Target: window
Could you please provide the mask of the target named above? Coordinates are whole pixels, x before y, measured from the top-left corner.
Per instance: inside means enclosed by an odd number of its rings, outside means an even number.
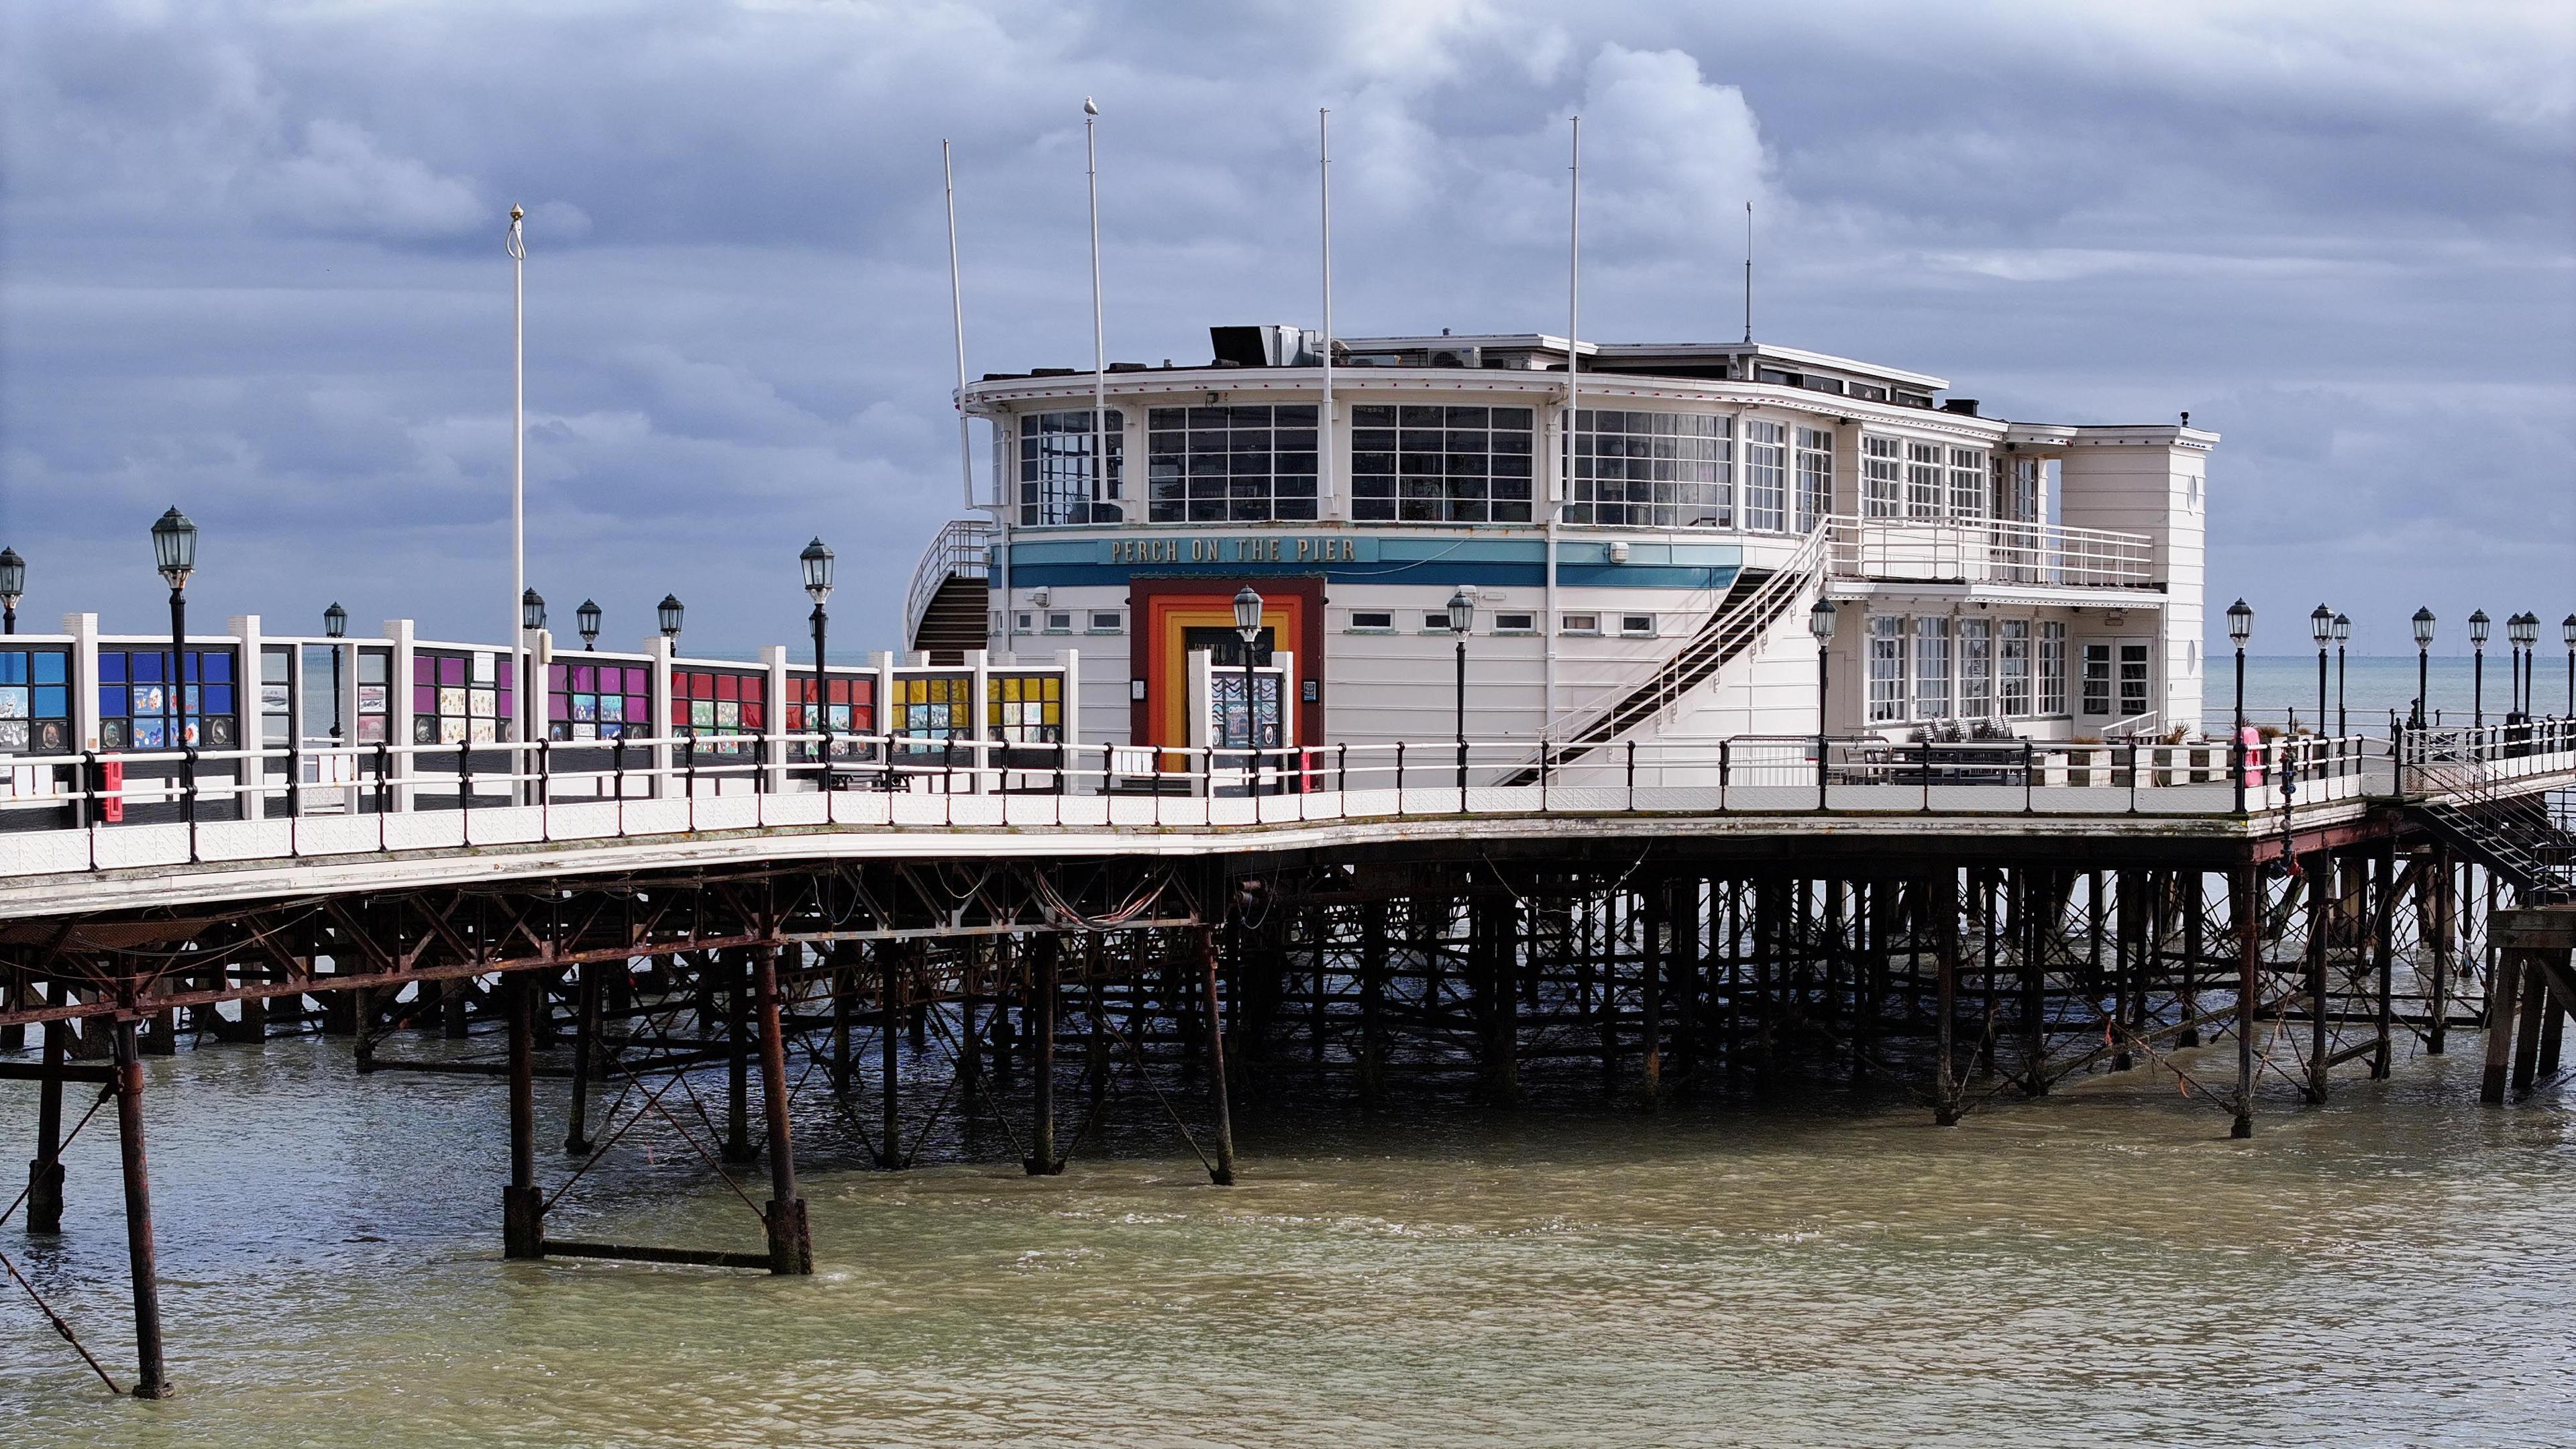
[[[1528,613],[1498,613],[1495,619],[1495,633],[1535,633],[1535,615]]]
[[[1022,611],[1015,614],[1015,623],[1014,632],[1021,633],[1034,633],[1034,613]]]
[[[512,661],[493,651],[460,652],[421,650],[414,655],[414,744],[483,743],[510,739]]]
[[[1991,620],[1962,618],[1958,623],[1960,714],[1964,719],[1979,720],[1994,715],[1993,625]]]
[[[1094,460],[1095,412],[1086,410],[1024,414],[1020,420],[1020,520],[1023,525],[1065,525],[1120,521],[1121,511],[1112,500],[1120,498],[1123,475],[1123,415],[1113,408],[1098,416],[1098,429],[1108,457],[1107,484],[1102,487]]]
[[[2008,717],[2027,716],[2033,712],[2030,630],[2030,621],[2007,619],[1998,623],[1999,651],[2000,713]]]
[[[1360,405],[1352,407],[1351,460],[1352,516],[1356,519],[1419,522],[1528,522],[1532,520],[1534,412],[1529,408]]]
[[[1906,445],[1907,457],[1906,516],[1917,519],[1937,519],[1942,513],[1944,481],[1944,448],[1938,444],[1911,442]]]
[[[108,750],[161,750],[187,747],[230,748],[234,746],[233,654],[228,650],[190,650],[185,652],[186,680],[184,697],[173,695],[171,657],[167,650],[111,648],[102,646],[98,653],[101,748]],[[178,706],[184,703],[186,714],[184,739],[177,732]],[[38,705],[31,685],[30,716]]]
[[[1881,402],[1887,401],[1889,396],[1888,391],[1885,387],[1861,383],[1852,383],[1848,389],[1848,395],[1860,399]]]
[[[1732,480],[1732,418],[1721,416],[1584,409],[1578,415],[1574,475],[1566,520],[1576,524],[1729,528],[1736,524]]]
[[[1116,611],[1095,611],[1090,614],[1089,630],[1094,633],[1118,633],[1121,627],[1121,615]]]
[[[1436,632],[1445,633],[1451,631],[1448,616],[1445,611],[1423,614],[1422,628],[1426,632]]]
[[[388,742],[391,668],[391,650],[379,648],[362,648],[358,651],[356,687],[356,742],[364,745]]]
[[[809,734],[864,735],[876,733],[875,701],[876,677],[870,674],[828,676],[828,698],[817,711],[814,676],[810,673],[789,675],[781,728],[788,734]],[[854,756],[864,752],[860,745],[835,741],[833,753],[837,756]],[[797,753],[810,760],[816,745],[798,745]]]
[[[1046,614],[1046,631],[1052,633],[1068,633],[1072,631],[1073,612],[1069,611],[1053,611]]]
[[[628,733],[638,737],[650,735],[649,670],[646,666],[580,661],[549,663],[547,711],[549,738],[558,741],[612,740]],[[365,713],[362,683],[361,713],[362,727]]]
[[[2039,709],[2043,715],[2061,715],[2066,713],[2066,630],[2063,621],[2044,621],[2039,626],[2037,665],[2040,698]]]
[[[1380,611],[1362,611],[1351,614],[1350,627],[1355,630],[1392,630],[1392,612]]]
[[[1796,430],[1797,501],[1794,527],[1801,533],[1812,531],[1820,519],[1831,511],[1833,467],[1832,434],[1825,430],[1801,427]]]
[[[269,646],[262,649],[258,706],[260,721],[259,739],[263,747],[287,747],[293,744],[293,728],[291,686],[291,649],[286,646]]]
[[[72,747],[68,651],[63,648],[0,648],[0,753],[69,753]]]
[[[1317,515],[1317,410],[1313,404],[1153,408],[1149,414],[1148,518],[1153,522],[1195,522],[1313,520]]]
[[[1597,635],[1600,631],[1600,622],[1598,613],[1566,613],[1561,616],[1561,631],[1566,634]]]
[[[2143,642],[2119,644],[2118,660],[2119,713],[2121,718],[2133,718],[2145,714],[2150,706],[2149,645]]]
[[[992,674],[987,677],[987,722],[991,737],[1018,744],[1054,744],[1063,742],[1062,713],[1063,676],[1055,674]]]
[[[1863,514],[1873,518],[1893,518],[1899,515],[1900,483],[1900,442],[1893,438],[1865,435],[1862,440],[1863,482]]]
[[[1907,697],[1905,668],[1906,622],[1903,617],[1880,615],[1870,617],[1867,641],[1868,695],[1868,717],[1873,723],[1900,720],[1905,717]]]
[[[1652,637],[1656,632],[1656,617],[1651,614],[1623,614],[1620,619],[1620,631],[1624,636],[1637,637]]]
[[[1744,424],[1744,446],[1745,528],[1757,531],[1784,531],[1787,521],[1786,428],[1779,423],[1747,418]]]
[[[671,724],[674,737],[698,741],[698,754],[740,755],[746,751],[746,742],[728,737],[759,734],[764,730],[766,674],[675,668],[671,676]]]
[[[1951,718],[1952,651],[1951,622],[1948,618],[1927,616],[1914,619],[1914,714],[1916,718],[1929,720]]]
[[[2086,643],[2082,651],[2081,712],[2089,716],[2108,716],[2111,708],[2111,646],[2106,643]]]
[[[1949,448],[1949,503],[1951,516],[1962,521],[1984,517],[1990,487],[1985,452],[1980,449]]]
[[[971,675],[898,678],[893,685],[891,732],[912,738],[938,741],[972,738]]]

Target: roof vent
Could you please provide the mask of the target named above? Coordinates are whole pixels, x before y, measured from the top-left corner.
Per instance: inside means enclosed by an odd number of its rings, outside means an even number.
[[[1971,398],[1950,398],[1942,401],[1941,410],[1949,413],[1973,417],[1978,416],[1979,410],[1979,401]]]

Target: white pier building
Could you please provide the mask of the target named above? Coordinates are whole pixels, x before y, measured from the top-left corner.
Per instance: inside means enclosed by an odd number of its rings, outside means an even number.
[[[2201,702],[2206,461],[2218,435],[2184,425],[2073,425],[1992,418],[1937,376],[1764,344],[1594,344],[1541,335],[1340,338],[1327,370],[1311,331],[1213,328],[1214,362],[987,375],[962,396],[995,441],[985,518],[951,523],[922,559],[908,600],[906,642],[941,663],[980,647],[996,662],[1081,653],[1079,735],[1085,744],[1245,744],[1234,603],[1246,587],[1262,599],[1255,662],[1293,708],[1261,723],[1261,745],[1444,739],[1456,728],[1454,599],[1467,595],[1465,732],[1476,741],[1586,745],[1757,736],[2084,741],[2195,735]],[[1832,606],[1820,718],[1820,600]]]

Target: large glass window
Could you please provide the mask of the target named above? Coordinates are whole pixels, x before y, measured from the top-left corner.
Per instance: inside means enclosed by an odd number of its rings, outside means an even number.
[[[1352,507],[1354,519],[1420,522],[1528,522],[1532,519],[1534,411],[1529,408],[1360,405],[1352,408]]]
[[[1906,511],[1909,518],[1929,520],[1941,517],[1944,499],[1944,449],[1940,444],[1911,442],[1906,445],[1907,455],[1906,486]]]
[[[1057,674],[1024,675],[995,673],[987,678],[987,722],[991,737],[1018,744],[1053,744],[1062,742],[1062,676]]]
[[[2038,661],[2040,713],[2044,715],[2061,715],[2066,713],[2066,625],[2061,621],[2044,621],[2039,624]]]
[[[512,660],[494,651],[419,651],[414,654],[414,744],[488,743],[512,738]]]
[[[1952,651],[1951,621],[1947,618],[1925,616],[1914,619],[1914,677],[1915,717],[1921,719],[1944,719],[1951,717]]]
[[[1024,414],[1020,420],[1020,522],[1027,526],[1120,522],[1121,512],[1114,502],[1122,495],[1124,418],[1118,410],[1107,410],[1098,424],[1109,463],[1104,487],[1094,461],[1095,412],[1087,410]]]
[[[1744,422],[1744,444],[1745,528],[1757,531],[1783,532],[1787,524],[1787,429],[1779,423],[1749,418]]]
[[[232,650],[186,650],[184,695],[178,694],[170,651],[101,647],[98,653],[101,748],[108,750],[162,750],[188,747],[231,749],[236,743]],[[176,722],[183,702],[186,719],[183,735]]]
[[[2083,714],[2093,716],[2109,715],[2111,707],[2112,674],[2111,645],[2107,643],[2089,643],[2082,647],[2081,710]]]
[[[1970,720],[1986,719],[1994,714],[1993,628],[1990,619],[1964,618],[1958,621],[1960,716]]]
[[[591,661],[551,662],[548,667],[548,735],[555,741],[591,741],[650,735],[649,670],[644,666]]]
[[[1949,507],[1951,517],[1958,520],[1975,520],[1985,516],[1990,490],[1985,450],[1954,448],[1948,449],[1949,465]]]
[[[62,647],[0,648],[0,753],[68,753],[72,746],[68,651]]]
[[[1732,474],[1732,418],[1725,416],[1583,409],[1578,415],[1573,484],[1567,509],[1567,521],[1579,524],[1730,528],[1736,526]]]
[[[1149,412],[1148,519],[1153,522],[1223,522],[1317,519],[1317,409],[1313,404],[1157,407]]]
[[[1905,718],[1907,699],[1905,666],[1906,620],[1900,616],[1877,615],[1869,619],[1868,648],[1868,716],[1872,722],[1896,721]]]
[[[1833,460],[1831,433],[1825,430],[1801,427],[1796,430],[1797,509],[1795,527],[1801,533],[1812,531],[1820,519],[1830,512],[1832,504]]]
[[[1863,514],[1872,518],[1892,518],[1899,515],[1901,482],[1901,445],[1898,439],[1864,434],[1862,440],[1863,480]]]
[[[1998,654],[2001,713],[2009,717],[2027,716],[2033,712],[2031,626],[2029,620],[2007,619],[1998,622]]]
[[[675,737],[699,740],[698,752],[737,755],[747,752],[748,742],[739,737],[760,735],[765,724],[766,673],[675,668],[672,673],[671,723]]]
[[[973,738],[972,675],[913,677],[898,678],[893,685],[891,732],[900,736],[938,741]]]

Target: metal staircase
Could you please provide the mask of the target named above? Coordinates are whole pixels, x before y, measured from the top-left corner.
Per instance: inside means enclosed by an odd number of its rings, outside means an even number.
[[[2528,905],[2576,902],[2576,837],[2554,820],[2541,794],[2505,794],[2483,760],[2435,757],[2418,761],[2412,783],[2426,795],[2406,801],[2407,815],[2447,846],[2512,882]]]
[[[918,562],[907,597],[904,636],[910,649],[928,652],[932,664],[963,664],[966,651],[988,647],[989,552],[996,528],[986,520],[954,520],[946,524]]]
[[[1748,653],[1788,614],[1822,586],[1828,533],[1821,527],[1810,534],[1790,562],[1776,571],[1741,571],[1700,629],[1645,679],[1610,702],[1572,735],[1549,746],[1553,765],[1559,768],[1619,739],[1666,710],[1728,663]],[[1538,781],[1540,766],[1535,760],[1501,783],[1523,786]]]

